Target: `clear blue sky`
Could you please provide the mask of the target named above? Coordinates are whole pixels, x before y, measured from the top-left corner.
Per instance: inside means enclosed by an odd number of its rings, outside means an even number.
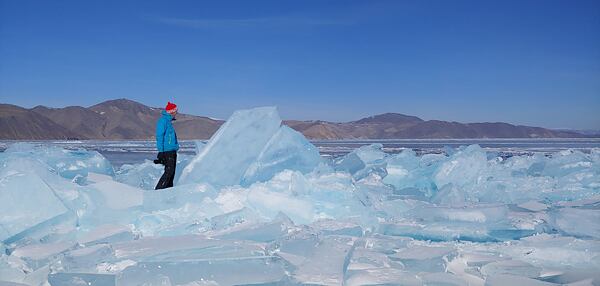
[[[465,122],[498,121],[555,128],[600,129],[600,1],[571,0],[567,1],[452,1],[378,1],[303,1],[52,1],[0,0],[0,102],[32,107],[39,104],[55,107],[70,105],[88,106],[109,99],[128,98],[153,106],[164,106],[167,100],[176,101],[182,112],[224,118],[236,109],[265,105],[277,105],[283,118],[346,121],[384,112],[396,112],[434,119]]]

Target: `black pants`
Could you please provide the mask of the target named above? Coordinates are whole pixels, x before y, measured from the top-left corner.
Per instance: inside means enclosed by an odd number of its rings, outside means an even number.
[[[176,166],[177,158],[177,151],[169,151],[167,152],[161,152],[158,154],[158,158],[165,167],[164,172],[155,188],[156,190],[161,189],[170,188],[168,187],[173,187],[173,183],[175,175]]]

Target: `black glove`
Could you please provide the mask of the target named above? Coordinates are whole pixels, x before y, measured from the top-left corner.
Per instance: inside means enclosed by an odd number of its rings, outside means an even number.
[[[164,153],[163,152],[159,152],[157,156],[157,160],[156,158],[153,162],[156,164],[163,164],[164,166],[164,155],[163,157]]]

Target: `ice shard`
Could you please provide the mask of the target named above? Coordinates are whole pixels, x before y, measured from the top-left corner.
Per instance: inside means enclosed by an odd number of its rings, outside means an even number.
[[[434,181],[439,188],[440,188],[447,184],[452,184],[456,186],[463,187],[476,183],[481,179],[481,174],[486,171],[488,162],[485,151],[484,151],[477,145],[471,145],[454,154],[445,162],[441,165],[433,176]]]
[[[386,154],[382,151],[383,145],[379,143],[368,145],[363,146],[340,158],[335,161],[335,169],[339,171],[343,171],[351,173],[357,180],[364,178],[371,174],[375,174],[382,178],[387,175],[386,165],[387,163],[384,159],[386,158]]]
[[[16,143],[9,146],[5,152],[8,156],[29,157],[35,159],[46,164],[62,176],[69,179],[73,179],[78,175],[85,177],[90,172],[110,175],[114,174],[112,166],[106,158],[96,151],[78,150],[68,150],[52,146],[45,146],[26,143]]]
[[[242,178],[248,168],[259,156],[264,147],[278,130],[281,124],[281,120],[275,107],[262,107],[253,109],[236,111],[219,129],[211,138],[201,151],[189,164],[183,171],[178,184],[205,182],[215,186],[223,186],[240,184]]]
[[[394,187],[396,194],[418,198],[427,199],[434,195],[438,188],[433,181],[432,177],[437,167],[445,157],[435,154],[430,154],[420,157],[412,150],[404,150],[400,153],[394,155],[387,159],[387,175],[383,178],[383,182]]]
[[[0,179],[0,201],[2,205],[0,208],[0,241],[14,240],[25,232],[35,227],[41,227],[45,224],[51,223],[65,216],[69,211],[55,194],[51,187],[35,174],[31,174],[15,172],[6,172]]]
[[[312,171],[322,160],[316,147],[309,142],[302,134],[284,125],[280,127],[278,131],[271,138],[260,153],[257,159],[246,171],[242,181],[242,185],[246,185],[259,181],[267,181],[276,174],[286,169],[298,171],[305,173]]]

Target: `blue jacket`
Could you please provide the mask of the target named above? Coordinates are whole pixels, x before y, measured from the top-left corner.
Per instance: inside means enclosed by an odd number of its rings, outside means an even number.
[[[157,123],[156,130],[156,145],[159,152],[173,151],[177,151],[179,148],[179,146],[175,130],[172,124],[173,117],[170,114],[163,110],[160,118]]]

